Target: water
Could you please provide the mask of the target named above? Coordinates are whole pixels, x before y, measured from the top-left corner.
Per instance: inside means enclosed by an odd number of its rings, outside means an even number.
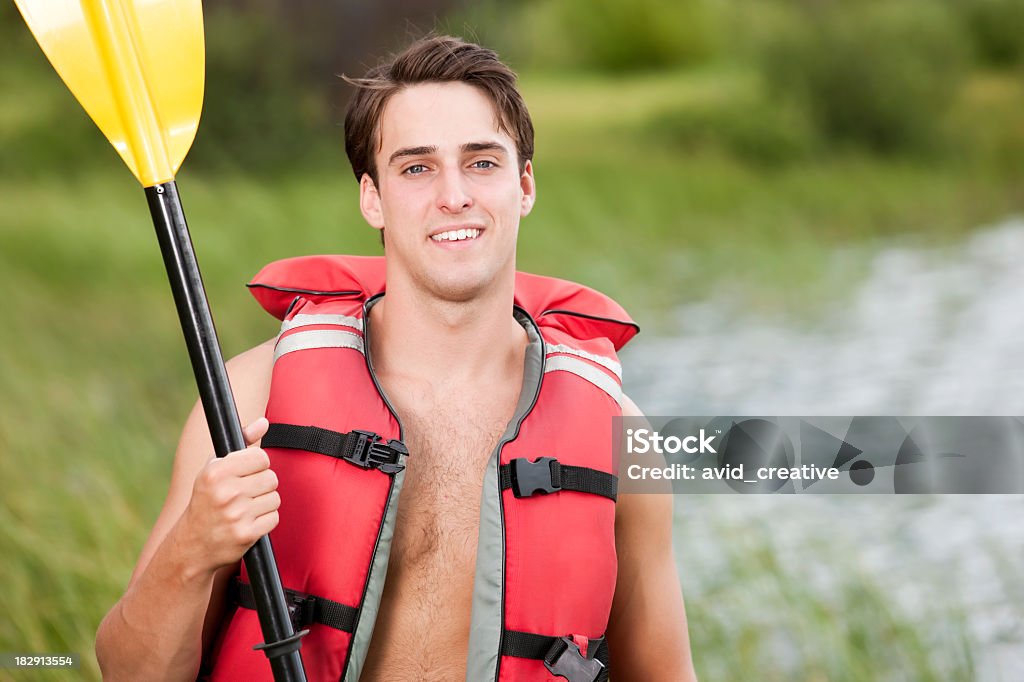
[[[659,415],[764,414],[793,415],[1024,415],[1024,219],[1017,218],[978,232],[954,248],[885,248],[871,256],[867,277],[817,320],[766,319],[722,298],[680,308],[676,334],[659,338],[640,338],[623,352],[627,392],[646,413]],[[980,680],[1024,680],[1024,500],[1023,496],[804,496],[798,497],[693,496],[677,501],[676,544],[686,599],[699,599],[702,587],[719,569],[732,532],[758,519],[775,518],[769,526],[773,545],[814,568],[854,559],[886,588],[894,603],[910,613],[937,600],[964,607],[978,649],[975,654]],[[829,588],[828,580],[808,580],[808,590],[823,598]]]
[[[723,299],[685,306],[678,311],[679,335],[671,338],[639,338],[623,352],[628,392],[648,414],[771,414],[1024,415],[1024,219],[1015,219],[976,234],[958,249],[887,249],[874,256],[869,275],[846,300],[835,302],[832,312],[809,328],[806,321],[758,318]]]

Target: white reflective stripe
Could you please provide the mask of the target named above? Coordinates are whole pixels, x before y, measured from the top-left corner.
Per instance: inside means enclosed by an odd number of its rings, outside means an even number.
[[[315,325],[337,325],[346,326],[357,330],[363,332],[363,323],[360,318],[335,314],[298,314],[291,319],[283,322],[281,329],[281,334],[294,328]]]
[[[565,356],[546,357],[545,368],[545,373],[556,371],[566,371],[576,375],[590,382],[605,392],[621,405],[622,391],[620,384],[601,370],[577,358]]]
[[[275,348],[274,359],[275,363],[281,356],[294,351],[321,348],[347,348],[356,350],[363,354],[364,346],[362,336],[347,331],[318,329],[299,332],[287,336],[280,339]]]
[[[613,372],[621,381],[622,375],[621,364],[607,357],[595,354],[579,349],[564,345],[549,345],[547,348],[547,354],[558,353],[564,353],[573,355],[587,359],[603,366]]]

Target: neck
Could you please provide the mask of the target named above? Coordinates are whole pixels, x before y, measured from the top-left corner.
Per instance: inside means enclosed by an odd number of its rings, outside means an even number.
[[[459,302],[441,300],[396,279],[394,286],[389,280],[387,295],[372,307],[370,316],[373,332],[370,340],[375,370],[382,375],[423,381],[435,386],[478,384],[503,381],[521,370],[527,335],[512,314],[515,277],[509,277],[507,285],[495,287],[469,301]]]

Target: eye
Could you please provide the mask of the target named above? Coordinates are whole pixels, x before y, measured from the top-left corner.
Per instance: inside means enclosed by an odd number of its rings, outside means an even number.
[[[416,175],[421,174],[427,170],[426,166],[422,164],[415,164],[403,170],[403,174],[412,175]]]
[[[492,161],[488,160],[479,160],[470,165],[474,168],[487,170],[490,169],[497,168],[497,164]]]

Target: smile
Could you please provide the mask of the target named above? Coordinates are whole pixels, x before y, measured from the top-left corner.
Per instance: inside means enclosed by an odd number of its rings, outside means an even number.
[[[476,239],[482,230],[473,228],[465,229],[452,230],[436,234],[430,237],[434,242],[449,241],[459,241]]]

